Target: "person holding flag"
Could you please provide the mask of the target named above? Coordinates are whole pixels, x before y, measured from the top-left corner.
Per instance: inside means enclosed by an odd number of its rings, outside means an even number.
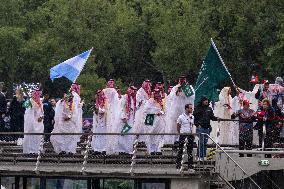
[[[118,130],[122,135],[117,138],[117,147],[115,151],[124,154],[124,153],[128,154],[132,154],[133,150],[133,146],[134,136],[132,135],[123,135],[128,133],[133,132],[133,127],[135,118],[136,108],[136,94],[137,88],[133,86],[132,86],[128,88],[127,93],[128,94],[123,95],[121,100],[120,107],[120,114],[118,122],[115,124],[117,129],[120,129]]]
[[[238,107],[233,107],[238,104],[234,102],[231,96],[231,88],[229,87],[224,87],[221,91],[219,95],[219,101],[215,103],[214,110],[214,112],[215,116],[220,117],[224,119],[231,119],[231,116]],[[220,135],[219,136],[218,140],[219,144],[231,145],[235,145],[238,144],[238,127],[237,123],[229,121],[222,121],[221,123],[217,123],[217,122],[213,123],[216,128],[217,128]],[[233,99],[236,100],[236,98]]]
[[[202,64],[197,81],[195,85],[195,104],[199,104],[194,111],[195,121],[196,121],[197,133],[205,133],[209,135],[212,130],[211,124],[210,126],[210,120],[215,121],[219,120],[214,115],[212,108],[208,107],[210,102],[213,104],[218,101],[219,101],[219,97],[218,88],[224,81],[231,81],[235,89],[237,88],[226,66],[225,65],[223,60],[219,53],[219,52],[212,38],[211,40],[211,44],[207,54]],[[206,147],[208,139],[206,135],[200,134],[199,142],[200,142],[198,155],[201,160],[205,158],[206,152]],[[217,128],[215,128],[213,128],[216,132],[217,129],[217,143],[219,139],[219,133]],[[228,103],[228,107],[230,106]]]
[[[194,90],[192,86],[187,82],[186,77],[182,75],[182,76],[179,77],[179,81],[177,85],[172,88],[171,93],[167,96],[166,101],[167,99],[166,105],[167,103],[166,110],[167,108],[166,115],[166,119],[165,117],[166,123],[165,133],[177,133],[176,122],[180,114],[181,115],[184,111],[184,105],[187,104],[192,104],[193,106],[195,96],[194,95]],[[165,143],[168,144],[173,144],[178,140],[178,136],[169,135],[165,137]]]
[[[146,101],[144,114],[145,118],[145,124],[148,128],[145,133],[158,134],[163,134],[165,131],[165,118],[164,120],[165,114],[163,100],[159,89],[155,89],[153,93],[153,98],[150,98],[147,102]],[[161,152],[161,148],[164,142],[163,140],[163,136],[159,135],[149,135],[146,140],[147,148],[148,152],[152,154],[160,154]]]
[[[57,78],[65,77],[73,83],[68,93],[65,93],[63,99],[57,102],[55,113],[55,121],[54,128],[52,133],[82,133],[82,110],[83,102],[80,97],[80,85],[76,81],[80,74],[86,62],[92,51],[92,49],[90,49],[53,67],[50,70],[50,78],[53,82]],[[76,153],[77,142],[81,139],[78,135],[51,135],[50,140],[56,153]]]
[[[52,133],[81,133],[82,125],[82,113],[80,101],[80,97],[76,95],[79,93],[78,84],[73,84],[73,87],[71,87],[71,92],[65,93],[63,99],[57,102],[55,113],[55,124]],[[55,152],[57,153],[66,154],[64,153],[75,154],[76,152],[77,143],[80,139],[80,136],[76,135],[53,135],[49,138],[52,144]]]

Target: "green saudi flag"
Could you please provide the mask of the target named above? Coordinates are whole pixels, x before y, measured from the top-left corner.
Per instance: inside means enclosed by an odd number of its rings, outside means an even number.
[[[33,106],[32,105],[32,104],[30,99],[28,99],[23,103],[22,107],[26,108],[26,109]]]
[[[122,130],[121,131],[122,134],[124,134],[128,133],[131,129],[132,127],[127,123],[126,122],[123,126]]]
[[[202,64],[197,81],[195,85],[195,104],[199,103],[200,99],[202,96],[206,96],[209,100],[209,101],[213,101],[215,102],[219,100],[219,96],[217,90],[218,85],[224,81],[229,80],[231,80],[234,86],[236,86],[235,85],[217,49],[212,39],[211,40],[211,45],[205,58]]]
[[[193,89],[189,84],[185,84],[181,86],[181,88],[184,93],[186,97],[189,97],[193,95],[194,94]]]

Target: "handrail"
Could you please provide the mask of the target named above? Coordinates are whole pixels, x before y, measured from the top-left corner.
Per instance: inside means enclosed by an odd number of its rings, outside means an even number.
[[[122,136],[127,135],[148,135],[146,136],[153,135],[160,135],[164,136],[169,135],[169,136],[174,135],[180,135],[178,136],[185,135],[185,136],[192,135],[196,136],[199,134],[195,133],[122,133],[95,133],[91,132],[87,133],[34,133],[16,132],[0,132],[0,136],[3,135],[48,135],[46,136],[53,135],[85,135],[87,136],[92,135],[90,136],[97,135],[118,135]]]
[[[247,150],[223,150],[225,151],[229,154],[230,153],[237,153],[252,154],[284,154],[284,151],[263,151]],[[222,150],[220,151],[221,150],[216,150],[216,152],[223,152]]]
[[[218,177],[222,179],[220,180],[223,180],[227,185],[233,189],[235,189],[235,187],[228,181],[219,174],[218,173]]]
[[[236,161],[224,150],[223,151],[223,147],[222,149],[221,146],[212,139],[212,137],[206,133],[201,133],[199,134],[205,135],[209,138],[210,138],[211,141],[220,149],[221,149],[222,152],[233,162],[234,162],[234,163],[237,167],[241,169],[241,170],[254,184],[257,188],[261,189],[261,188],[251,177]]]

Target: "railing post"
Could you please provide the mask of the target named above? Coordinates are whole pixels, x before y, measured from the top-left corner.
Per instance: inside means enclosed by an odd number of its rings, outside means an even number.
[[[129,172],[133,177],[134,173],[133,172],[134,166],[136,163],[137,148],[138,144],[138,140],[139,136],[137,134],[134,141],[133,150],[133,154],[131,159],[131,163]]]
[[[265,140],[264,142],[266,135],[266,128],[265,124],[263,124],[262,133],[262,151],[266,150],[265,149]],[[263,159],[265,156],[264,154]]]
[[[36,166],[34,170],[36,173],[37,174],[39,174],[38,168],[39,168],[41,156],[44,146],[44,137],[45,136],[41,135],[41,140],[38,153],[37,159]]]
[[[184,167],[185,160],[184,160],[187,153],[188,138],[186,136],[183,147],[183,152],[181,162],[181,166],[179,171],[183,176],[185,165]]]
[[[89,153],[89,151],[91,144],[92,135],[88,134],[86,146],[85,150],[83,154],[84,155],[84,159],[81,171],[83,174],[85,173],[87,161]]]

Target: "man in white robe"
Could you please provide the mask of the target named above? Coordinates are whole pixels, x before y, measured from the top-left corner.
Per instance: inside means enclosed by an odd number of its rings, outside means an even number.
[[[36,90],[32,92],[32,97],[30,100],[30,106],[26,109],[24,117],[24,132],[27,133],[43,133],[44,129],[43,120],[43,107],[42,103],[40,99],[41,92],[38,90]],[[23,153],[38,153],[39,151],[41,141],[43,137],[44,136],[38,135],[25,135],[23,141]]]
[[[218,131],[220,135],[217,139],[217,142],[220,144],[233,145],[238,144],[238,127],[237,122],[226,121],[222,121],[220,122],[213,122],[212,124],[212,128],[213,128],[212,132],[216,137]],[[233,100],[231,96],[231,88],[229,87],[224,87],[221,91],[219,95],[219,101],[215,103],[214,109],[214,113],[216,117],[221,117],[224,119],[231,119],[231,115],[235,112],[232,111],[238,109],[237,107],[232,107],[232,105],[238,104],[235,102],[233,102]],[[236,98],[234,100],[235,101],[238,99]]]
[[[96,94],[96,101],[94,114],[93,119],[93,132],[96,133],[107,133],[106,123],[107,107],[107,100],[103,91],[102,90],[98,90]],[[101,153],[105,153],[107,148],[108,139],[106,135],[93,135],[92,143],[91,144],[93,149],[97,154],[97,152]]]
[[[119,118],[118,117],[119,111],[119,107],[120,101],[118,93],[115,87],[115,81],[112,79],[110,79],[107,83],[107,85],[105,89],[103,89],[103,91],[107,100],[107,107],[106,107],[108,111],[106,117],[106,128],[107,133],[115,133],[117,129],[115,125],[115,124]],[[111,154],[115,152],[115,144],[114,142],[116,138],[116,136],[110,135],[109,134],[108,139],[110,142],[107,143],[107,150],[106,148],[107,154]]]
[[[81,98],[80,95],[80,85],[77,83],[73,83],[71,86],[71,91],[73,98],[74,104],[76,104],[78,109],[78,114],[77,119],[78,117],[77,124],[78,124],[76,128],[79,129],[75,132],[80,133],[82,133],[83,123],[83,111],[82,109],[84,102]]]
[[[153,98],[151,98],[146,102],[145,107],[145,114],[144,112],[145,118],[145,124],[146,124],[148,128],[147,128],[146,132],[152,134],[163,134],[165,131],[165,124],[166,126],[165,119],[165,115],[163,102],[162,97],[160,93],[160,90],[156,89],[155,89],[153,94]],[[164,142],[164,137],[161,135],[148,135],[146,142],[147,146],[148,153],[154,154],[159,153],[157,154],[161,153],[161,147],[163,146]]]
[[[133,132],[134,121],[136,109],[136,93],[137,89],[133,86],[130,87],[129,87],[126,94],[122,96],[120,107],[120,116],[119,114],[120,120],[116,123],[118,128],[117,132],[121,132],[119,133],[123,134],[117,138],[117,143],[116,152],[130,154],[132,154],[133,150],[134,135],[122,135],[129,133]]]
[[[137,133],[145,133],[146,125],[145,127],[144,120],[144,111],[146,102],[150,99],[151,95],[151,85],[150,80],[145,80],[143,83],[141,88],[137,91],[136,98],[136,111],[135,115],[134,132]],[[138,136],[140,141],[145,141],[145,135]]]
[[[62,100],[58,101],[56,106],[55,113],[55,124],[52,133],[82,133],[82,105],[81,100],[79,94],[78,87],[76,90],[73,85],[71,88],[71,93],[67,94],[64,94],[64,98]],[[80,140],[80,135],[52,135],[50,140],[56,153],[60,153],[64,154],[67,153],[72,154],[76,153],[77,144]]]
[[[161,82],[157,82],[155,86],[155,89],[158,89],[160,92],[160,96],[161,94],[162,99],[165,99],[167,95],[164,90],[164,84]]]
[[[177,133],[176,121],[180,115],[184,112],[184,108],[185,104],[192,104],[194,107],[194,97],[195,99],[194,91],[193,87],[187,83],[186,78],[185,76],[180,76],[179,79],[179,83],[171,89],[171,93],[167,96],[166,100],[166,121],[166,125],[165,132],[168,133]],[[174,136],[170,135],[172,136],[166,136],[165,139],[165,144],[173,144],[178,140],[178,136]],[[185,94],[185,91],[183,90],[183,86],[187,86],[191,89],[192,93],[190,96]]]

